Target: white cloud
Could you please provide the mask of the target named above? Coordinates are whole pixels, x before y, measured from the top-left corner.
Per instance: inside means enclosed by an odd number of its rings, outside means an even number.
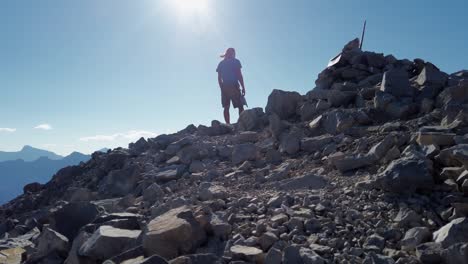
[[[16,128],[0,128],[0,132],[7,132],[11,133],[16,131]]]
[[[53,127],[49,124],[39,124],[41,125],[37,125],[37,126],[33,128],[36,129],[47,130],[51,130],[52,128]]]
[[[137,140],[142,137],[147,138],[155,137],[159,134],[153,132],[137,130],[132,130],[127,132],[121,133],[117,133],[109,135],[99,135],[84,137],[80,138],[80,141],[88,142],[93,141],[101,141],[110,142],[118,140],[134,141]]]

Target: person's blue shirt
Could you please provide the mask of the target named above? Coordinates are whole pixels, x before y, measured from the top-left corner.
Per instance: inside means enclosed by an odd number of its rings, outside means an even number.
[[[233,59],[225,59],[220,62],[216,70],[221,76],[223,83],[238,84],[239,80],[239,76],[238,73],[241,68],[242,68],[241,64],[239,60],[235,58],[231,58]]]

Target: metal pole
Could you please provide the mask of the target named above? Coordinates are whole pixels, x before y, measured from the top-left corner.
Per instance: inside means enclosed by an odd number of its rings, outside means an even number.
[[[362,35],[360,43],[360,48],[362,51],[362,48],[364,40],[366,28],[366,23],[367,21],[365,20],[363,28]]]

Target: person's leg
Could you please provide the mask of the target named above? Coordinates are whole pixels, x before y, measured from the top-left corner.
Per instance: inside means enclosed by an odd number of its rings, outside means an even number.
[[[226,124],[230,124],[230,115],[229,110],[230,110],[229,106],[226,107],[225,105],[224,110],[224,117]]]

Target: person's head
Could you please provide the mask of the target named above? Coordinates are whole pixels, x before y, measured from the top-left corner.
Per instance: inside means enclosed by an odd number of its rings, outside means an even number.
[[[234,48],[228,48],[225,53],[226,54],[221,55],[222,58],[227,59],[231,59],[236,57],[236,53]]]

